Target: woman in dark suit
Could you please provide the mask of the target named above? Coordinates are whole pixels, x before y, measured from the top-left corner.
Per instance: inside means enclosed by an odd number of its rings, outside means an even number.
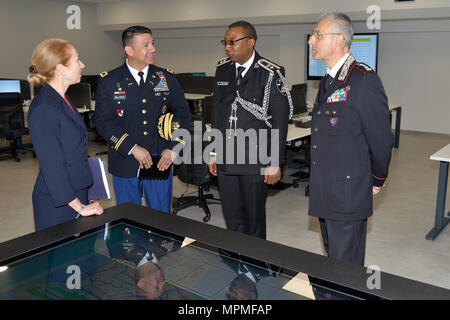
[[[33,84],[43,86],[33,100],[28,112],[28,126],[31,132],[32,141],[38,160],[40,168],[33,192],[33,202],[34,218],[36,231],[80,217],[103,213],[103,209],[97,201],[88,205],[88,189],[93,183],[93,178],[87,159],[87,132],[84,122],[76,109],[65,94],[68,87],[80,81],[82,68],[86,67],[81,61],[76,50],[70,42],[60,39],[49,39],[40,43],[35,49],[32,56],[32,65],[29,70],[28,81]]]

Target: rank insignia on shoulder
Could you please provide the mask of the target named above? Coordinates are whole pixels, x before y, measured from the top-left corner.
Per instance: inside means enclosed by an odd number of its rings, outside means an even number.
[[[257,63],[261,66],[267,70],[271,72],[275,72],[277,70],[281,67],[265,59],[261,58],[262,59],[259,59]]]
[[[105,72],[100,73],[100,76],[103,78],[108,75],[108,72],[104,71]]]
[[[367,71],[372,71],[373,69],[367,65],[363,63],[358,62],[357,65],[359,67],[361,67]]]
[[[231,61],[229,57],[225,57],[218,61],[217,66],[220,66],[227,63],[227,62]]]
[[[174,74],[174,70],[169,68],[165,69],[170,73]]]

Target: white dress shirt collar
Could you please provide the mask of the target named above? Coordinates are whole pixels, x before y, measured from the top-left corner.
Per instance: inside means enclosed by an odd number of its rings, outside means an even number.
[[[158,262],[158,260],[156,256],[152,253],[151,255],[151,259],[150,260],[150,256],[149,252],[146,252],[146,253],[142,259],[141,259],[136,268],[138,269],[139,268],[144,264],[148,262],[153,262],[151,263],[157,264]]]
[[[137,74],[141,71],[135,69],[128,64],[128,59],[126,59],[126,64],[130,72],[133,76],[136,81],[136,82],[139,86],[140,80],[140,76]],[[147,78],[147,75],[149,68],[148,64],[142,71],[144,73],[143,77],[144,81],[144,83]]]
[[[242,65],[240,65],[237,61],[235,64],[236,69],[241,66],[245,67],[245,69],[242,73],[242,77],[244,77],[247,72],[250,68],[255,58],[255,52],[253,49],[253,53],[250,59]]]
[[[349,55],[349,53],[348,53],[342,57],[332,68],[332,69],[327,68],[327,74],[328,74],[334,78],[335,78],[337,73],[343,65],[348,57]]]

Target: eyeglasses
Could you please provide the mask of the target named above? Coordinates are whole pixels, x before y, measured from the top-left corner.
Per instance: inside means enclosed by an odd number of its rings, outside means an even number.
[[[225,46],[228,45],[233,46],[238,42],[244,39],[248,38],[252,38],[251,36],[247,36],[236,40],[221,40],[220,43]]]
[[[335,33],[337,32],[331,33],[320,33],[320,31],[315,31],[314,30],[313,35],[317,40],[320,40],[322,36],[327,35],[333,35],[342,34],[341,32]]]

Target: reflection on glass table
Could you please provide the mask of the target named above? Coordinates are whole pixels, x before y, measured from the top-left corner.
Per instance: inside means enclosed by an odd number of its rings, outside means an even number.
[[[28,299],[49,300],[72,299],[82,300],[93,299],[123,300],[130,299],[173,299],[177,300],[218,299],[267,299],[272,300],[291,299],[354,299],[354,297],[315,285],[307,285],[297,290],[292,284],[296,273],[241,256],[235,253],[212,247],[196,242],[183,246],[183,237],[153,230],[149,230],[126,223],[121,222],[78,237],[73,237],[65,242],[35,254],[10,263],[7,270],[0,273],[0,299]]]

